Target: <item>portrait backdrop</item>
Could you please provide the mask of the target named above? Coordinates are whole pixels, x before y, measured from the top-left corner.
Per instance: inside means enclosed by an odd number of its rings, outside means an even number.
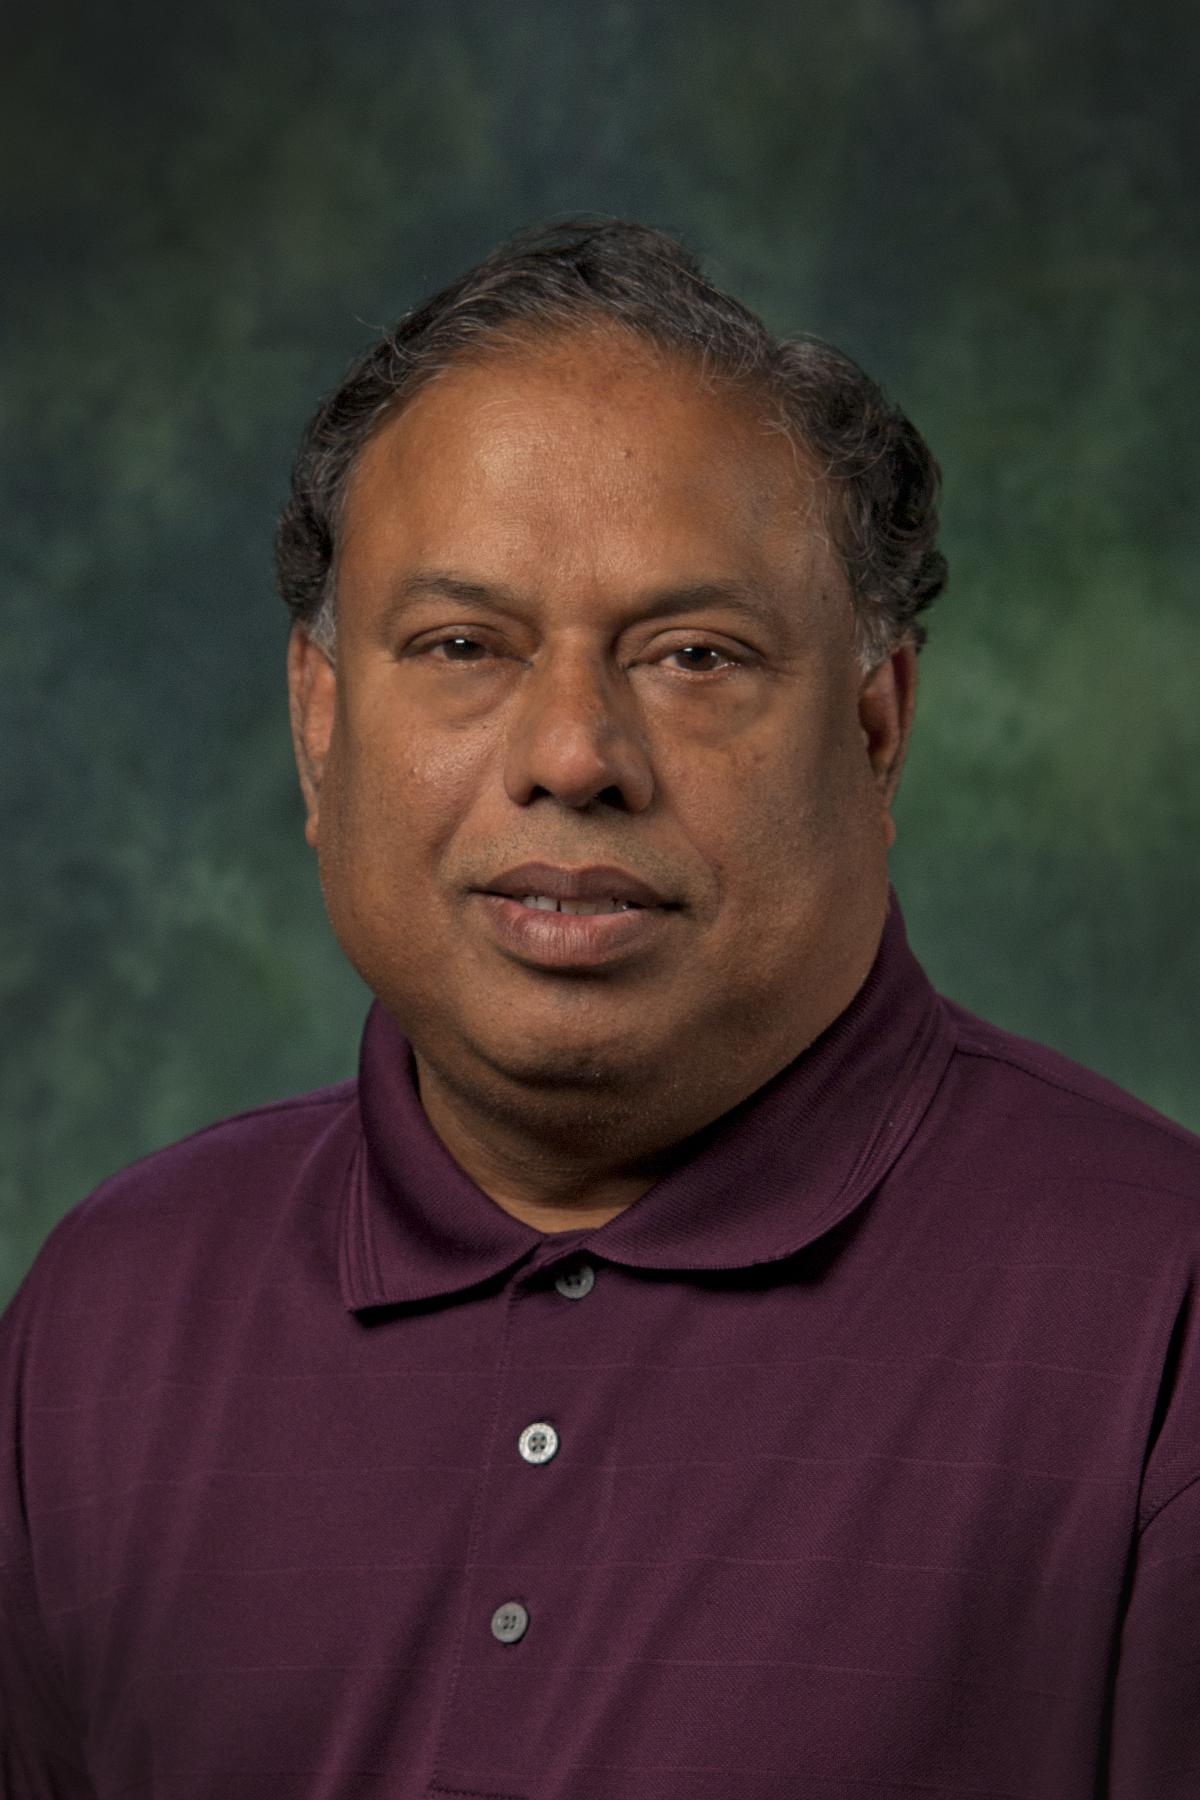
[[[353,1073],[366,994],[328,933],[295,789],[282,684],[286,615],[272,588],[271,534],[301,424],[352,355],[392,319],[525,223],[580,212],[626,215],[676,231],[776,329],[826,335],[865,364],[920,426],[943,465],[950,588],[933,609],[893,869],[915,947],[942,991],[1011,1029],[1046,1041],[1200,1128],[1200,615],[1197,604],[1200,261],[1197,25],[1181,0],[805,0],[514,0],[217,0],[179,12],[134,0],[122,8],[59,4],[10,19],[0,110],[5,229],[3,630],[4,864],[0,1300],[12,1290],[51,1224],[112,1169],[222,1114]]]

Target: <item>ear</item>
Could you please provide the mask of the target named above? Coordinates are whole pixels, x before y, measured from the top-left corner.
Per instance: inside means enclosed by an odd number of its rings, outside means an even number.
[[[320,790],[334,728],[336,689],[336,673],[331,659],[300,624],[291,630],[287,652],[287,674],[293,747],[306,811],[305,837],[310,847],[317,847]]]
[[[906,640],[868,675],[860,689],[858,707],[860,728],[882,805],[888,847],[895,842],[895,827],[890,811],[898,788],[915,708],[917,681],[917,653],[914,645]]]

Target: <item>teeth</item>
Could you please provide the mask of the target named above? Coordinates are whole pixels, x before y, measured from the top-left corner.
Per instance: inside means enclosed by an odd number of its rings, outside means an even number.
[[[522,898],[522,904],[527,907],[541,910],[556,911],[577,915],[602,914],[631,910],[632,904],[613,899],[609,900],[557,900],[552,896],[530,895]]]

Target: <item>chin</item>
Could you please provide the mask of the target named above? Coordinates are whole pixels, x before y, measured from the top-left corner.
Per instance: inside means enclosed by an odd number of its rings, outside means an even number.
[[[440,1014],[429,1020],[428,1044],[446,1073],[473,1063],[495,1081],[545,1093],[618,1091],[648,1080],[651,1069],[660,1062],[664,1047],[641,1044],[637,1030],[597,1017],[595,1008],[513,1007],[481,1016]]]
[[[630,1046],[541,1037],[533,1044],[528,1038],[496,1040],[486,1035],[469,1039],[472,1049],[494,1074],[521,1086],[549,1092],[579,1091],[592,1092],[624,1087],[642,1078],[644,1065],[630,1050]]]
[[[636,1025],[645,1011],[624,994],[614,1007],[603,992],[584,993],[575,985],[513,995],[504,985],[459,983],[434,991],[423,981],[418,990],[394,980],[378,985],[369,981],[414,1047],[449,1086],[471,1087],[478,1083],[550,1094],[620,1092],[645,1086],[672,1052],[667,1041],[646,1042]]]

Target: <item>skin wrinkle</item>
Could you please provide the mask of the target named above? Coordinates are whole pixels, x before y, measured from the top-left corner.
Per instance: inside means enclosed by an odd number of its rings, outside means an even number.
[[[581,342],[537,345],[454,369],[418,394],[363,451],[347,493],[340,563],[338,672],[298,626],[288,657],[297,753],[330,919],[347,954],[414,1044],[423,1105],[450,1152],[500,1206],[549,1230],[610,1218],[656,1180],[690,1136],[774,1076],[848,1005],[874,958],[886,903],[889,812],[911,712],[914,652],[904,647],[864,683],[846,578],[823,530],[796,531],[797,511],[824,512],[816,477],[743,400],[699,387],[690,363],[651,353],[633,360],[593,331]],[[531,967],[498,948],[472,886],[521,861],[623,863],[678,903],[652,945],[622,965],[568,973]],[[642,618],[649,594],[722,579],[765,597],[758,624],[708,601],[674,618]],[[398,585],[431,568],[505,592],[503,603],[420,593],[388,618]],[[703,678],[665,660],[690,638],[746,658]],[[488,654],[468,668],[428,655],[429,640],[443,631],[478,637]]]

